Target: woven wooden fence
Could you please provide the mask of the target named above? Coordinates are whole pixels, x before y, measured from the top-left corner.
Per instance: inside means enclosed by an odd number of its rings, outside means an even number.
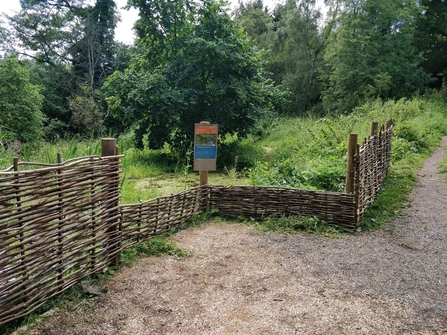
[[[116,263],[118,255],[124,249],[163,233],[182,224],[201,211],[218,210],[221,216],[231,218],[244,217],[258,220],[286,215],[309,215],[316,216],[330,224],[356,227],[364,212],[376,197],[390,164],[392,125],[389,121],[386,127],[382,127],[379,133],[374,134],[359,147],[356,143],[352,154],[353,170],[348,169],[347,176],[352,177],[353,191],[341,193],[299,190],[287,188],[242,186],[220,187],[207,185],[187,190],[177,194],[130,205],[118,205],[120,164],[113,142],[109,149],[103,150],[103,157],[86,157],[57,164],[20,163],[16,160],[13,167],[0,172],[0,325],[29,314],[42,305],[50,298],[61,293],[85,277],[102,271],[112,263]],[[33,170],[23,170],[26,166],[34,168]]]
[[[209,193],[206,186],[189,189],[177,194],[169,196],[161,197],[136,204],[124,205],[120,206],[121,218],[121,223],[120,230],[122,241],[122,250],[127,248],[165,232],[184,223],[198,213],[206,210],[206,201]]]
[[[118,205],[119,197],[119,159],[115,158],[86,157],[73,161],[68,161],[63,164],[47,165],[39,169],[19,171],[24,165],[40,166],[38,163],[15,163],[13,168],[0,172],[0,325],[28,314],[43,304],[50,298],[64,291],[84,277],[102,270],[109,264],[111,259],[120,252],[120,240],[115,228],[120,216]]]
[[[377,197],[389,168],[391,160],[391,149],[393,124],[391,120],[378,130],[374,122],[371,128],[371,134],[369,139],[364,139],[362,146],[357,148],[355,158],[355,194],[357,198],[357,223],[362,219],[366,210]]]
[[[210,208],[218,210],[220,215],[224,217],[234,218],[241,217],[261,220],[272,217],[289,216],[316,216],[330,224],[343,225],[351,228],[355,227],[356,221],[355,194],[350,194],[313,191],[274,187],[232,186],[234,187],[210,187]]]

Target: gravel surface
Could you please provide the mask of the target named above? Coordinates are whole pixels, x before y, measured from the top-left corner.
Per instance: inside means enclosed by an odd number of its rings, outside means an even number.
[[[133,266],[122,269],[109,281],[109,292],[89,301],[91,308],[59,312],[25,334],[111,334],[383,334],[447,334],[447,183],[436,171],[447,143],[443,144],[421,168],[416,186],[411,195],[411,207],[406,208],[401,216],[377,231],[346,235],[333,239],[302,234],[288,235],[261,233],[251,226],[212,222],[183,231],[173,236],[178,246],[190,253],[190,257],[179,259],[172,257],[148,257],[135,262]]]

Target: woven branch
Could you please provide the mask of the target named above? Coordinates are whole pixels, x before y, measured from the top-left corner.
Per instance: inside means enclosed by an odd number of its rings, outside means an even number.
[[[356,160],[356,189],[358,213],[357,223],[361,220],[366,210],[373,202],[377,197],[389,168],[391,160],[391,150],[393,126],[391,121],[388,121],[386,130],[382,125],[382,131],[377,135],[364,142],[357,155]]]
[[[116,157],[111,158],[88,157],[67,163],[48,166],[37,170],[19,171],[0,171],[0,325],[28,314],[43,304],[50,298],[62,292],[76,283],[84,277],[100,271],[109,265],[111,255],[120,251],[120,243],[109,231],[110,226],[119,221],[120,217],[117,205],[119,198],[118,188],[120,163]]]

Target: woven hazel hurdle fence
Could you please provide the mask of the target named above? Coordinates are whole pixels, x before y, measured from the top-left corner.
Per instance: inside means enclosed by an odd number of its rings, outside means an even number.
[[[183,224],[197,214],[207,210],[206,206],[209,195],[207,187],[195,187],[174,195],[161,197],[136,204],[124,205],[120,206],[121,218],[121,223],[120,230],[122,241],[121,249],[125,249],[156,236],[164,233],[178,226]]]
[[[351,228],[355,227],[356,221],[355,194],[349,194],[303,190],[287,188],[275,187],[234,186],[232,187],[210,187],[210,207],[217,210],[221,216],[232,218],[243,217],[257,220],[261,220],[273,217],[290,216],[316,216],[330,224],[342,225]]]
[[[350,137],[348,155],[348,163],[345,193],[298,190],[288,188],[243,186],[221,187],[206,185],[190,189],[174,195],[162,197],[131,205],[119,205],[119,195],[120,156],[114,139],[102,139],[102,157],[91,156],[63,162],[58,154],[58,164],[22,163],[15,159],[12,168],[0,172],[0,325],[29,314],[44,304],[49,299],[61,293],[87,276],[101,272],[112,264],[116,264],[122,250],[161,234],[184,223],[198,213],[210,210],[218,210],[221,216],[233,218],[241,216],[258,220],[286,215],[314,215],[330,224],[355,227],[366,209],[376,197],[390,163],[392,126],[390,122],[378,132],[374,131],[361,147]],[[26,166],[36,168],[33,170],[20,170]]]
[[[361,146],[357,143],[357,134],[350,134],[348,141],[348,149],[345,193],[312,191],[275,187],[257,187],[249,186],[227,187],[210,187],[210,207],[219,211],[221,216],[233,218],[241,217],[259,220],[272,217],[296,215],[301,216],[315,216],[329,224],[339,225],[354,229],[362,218],[365,211],[376,198],[390,165],[392,134],[393,125],[391,120],[379,129],[376,122],[371,123],[370,137],[364,140]]]
[[[119,159],[115,157],[96,157],[92,156],[57,164],[19,163],[16,158],[11,169],[0,172],[0,325],[26,315],[42,305],[50,298],[59,294],[76,283],[82,278],[101,271],[119,254],[121,247],[117,226],[120,216],[118,205],[119,197]],[[42,168],[31,170],[19,170],[27,165]]]
[[[356,224],[363,219],[364,213],[377,197],[390,166],[391,160],[391,150],[393,130],[393,123],[390,119],[386,124],[378,128],[378,123],[374,122],[371,125],[371,130],[369,139],[364,139],[361,146],[355,143],[352,143],[355,149],[348,148],[348,155],[346,193],[355,194],[357,215],[356,220]],[[349,160],[350,150],[354,151],[353,157],[351,161],[353,165],[354,175],[348,171],[351,169]],[[357,137],[350,134],[349,143],[353,141],[352,137]]]

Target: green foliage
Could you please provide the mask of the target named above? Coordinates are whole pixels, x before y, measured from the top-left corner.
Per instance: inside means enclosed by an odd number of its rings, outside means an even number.
[[[265,150],[264,159],[259,161],[249,171],[251,183],[255,185],[267,185],[344,192],[347,143],[349,133],[358,133],[360,140],[369,135],[371,122],[385,123],[388,119],[393,119],[395,126],[392,148],[392,161],[396,164],[401,161],[405,162],[407,158],[420,154],[425,155],[432,150],[438,144],[441,134],[447,133],[447,120],[444,109],[446,105],[435,96],[429,99],[415,98],[411,100],[402,99],[397,101],[387,101],[373,100],[357,108],[349,115],[328,117],[320,119],[309,118],[286,118],[278,119],[271,123],[270,132],[262,139],[260,144]]]
[[[321,78],[326,83],[322,95],[324,105],[327,110],[335,110],[342,113],[350,113],[352,109],[368,100],[378,97],[384,99],[398,99],[404,97],[409,97],[428,84],[428,76],[419,66],[423,59],[416,50],[413,42],[414,30],[414,19],[419,9],[416,3],[407,3],[403,6],[400,0],[387,1],[372,0],[358,2],[340,1],[344,5],[336,21],[336,28],[330,36],[324,57],[326,65]]]
[[[420,5],[422,9],[416,19],[415,38],[415,42],[418,49],[424,56],[424,60],[422,66],[432,77],[433,82],[431,84],[432,87],[440,88],[447,83],[447,46],[446,42],[447,36],[447,3],[443,0],[420,0]]]
[[[28,63],[19,61],[17,56],[9,56],[0,60],[0,135],[4,140],[9,141],[19,140],[23,142],[31,143],[35,143],[41,140],[42,136],[42,125],[44,118],[41,112],[41,108],[43,99],[40,86],[33,84],[32,79],[32,75]]]
[[[257,222],[255,224],[261,231],[287,234],[291,234],[299,232],[305,232],[309,234],[331,237],[337,237],[343,230],[343,228],[328,225],[323,221],[313,216],[290,216],[288,217],[272,218]]]
[[[123,250],[121,256],[121,262],[126,265],[130,265],[138,258],[145,256],[162,256],[166,255],[178,257],[179,258],[188,256],[188,253],[181,249],[176,246],[174,242],[169,239],[169,234],[163,234],[165,235],[160,235],[146,241],[138,244],[134,247]]]
[[[256,161],[263,157],[264,151],[254,137],[250,136],[246,138],[240,139],[237,134],[232,135],[228,134],[226,136],[222,136],[219,140],[218,152],[217,167],[220,170],[225,170],[234,169],[241,172],[253,167]]]
[[[269,35],[271,52],[267,53],[267,60],[266,69],[274,74],[273,79],[280,85],[284,91],[290,91],[290,105],[288,109],[282,111],[290,115],[304,115],[314,105],[319,103],[320,97],[320,81],[318,72],[323,60],[322,55],[325,37],[319,30],[321,14],[316,7],[315,1],[304,0],[299,2],[287,1],[283,4],[277,5],[273,13],[274,24]]]
[[[246,3],[239,1],[239,7],[235,11],[235,23],[242,28],[247,35],[258,45],[264,46],[264,43],[273,23],[267,7],[264,7],[264,4],[262,0],[254,0]]]
[[[9,52],[16,52],[25,57],[33,60],[32,70],[38,76],[44,97],[42,111],[46,118],[43,129],[46,140],[70,137],[74,134],[89,135],[100,130],[105,118],[105,104],[100,89],[106,77],[116,69],[121,69],[128,64],[127,52],[129,48],[114,42],[114,31],[118,18],[116,14],[116,5],[114,0],[77,1],[22,0],[21,5],[22,9],[15,15],[8,17],[9,31],[0,48]],[[108,121],[107,126],[115,131],[122,128]],[[94,122],[88,120],[93,116]]]
[[[105,86],[108,95],[107,100],[110,111],[127,126],[136,125],[135,133],[138,147],[143,147],[143,138],[147,136],[149,148],[161,149],[166,143],[170,145],[171,150],[185,153],[191,146],[195,123],[206,121],[219,124],[219,131],[224,134],[229,133],[243,137],[253,129],[259,117],[271,111],[278,95],[278,91],[262,77],[259,57],[239,30],[237,30],[220,2],[208,1],[193,3],[179,1],[175,2],[155,1],[144,4],[135,1],[133,5],[143,14],[137,26],[140,54],[133,59],[130,68],[122,72],[117,72],[109,78]]]
[[[104,128],[104,118],[96,101],[90,96],[88,87],[82,86],[80,88],[80,94],[71,96],[68,100],[69,109],[72,115],[71,123],[76,132],[76,133],[90,136],[103,134]]]
[[[257,164],[250,171],[250,177],[253,184],[258,185],[266,185],[290,187],[305,189],[313,189],[333,191],[340,191],[344,190],[345,166],[345,157],[347,149],[346,141],[349,130],[345,125],[349,122],[348,118],[327,118],[316,120],[309,118],[286,118],[277,120],[269,136],[262,141],[269,160]]]
[[[321,66],[325,35],[319,31],[321,13],[317,10],[315,1],[310,0],[296,1],[285,1],[277,5],[270,15],[261,0],[255,0],[245,4],[241,2],[235,13],[235,21],[243,28],[245,33],[261,48],[267,50],[263,54],[264,66],[269,76],[276,84],[280,86],[283,92],[287,92],[287,102],[280,105],[277,111],[288,115],[303,115],[314,105],[319,103],[320,89],[320,82],[318,76],[318,70]]]

